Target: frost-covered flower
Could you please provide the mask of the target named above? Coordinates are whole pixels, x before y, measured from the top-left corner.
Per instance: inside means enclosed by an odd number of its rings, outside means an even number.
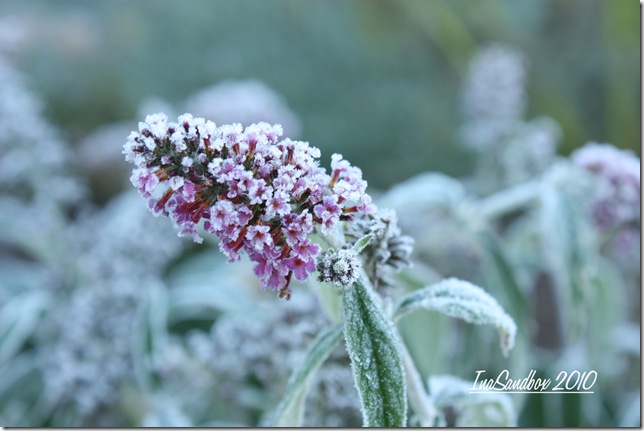
[[[561,134],[560,126],[550,118],[542,116],[529,120],[524,119],[527,105],[526,92],[526,61],[522,53],[508,45],[496,43],[484,47],[474,56],[470,62],[462,93],[462,106],[464,122],[460,130],[460,137],[464,144],[478,153],[477,170],[473,185],[479,193],[486,194],[530,179],[544,172],[554,161]]]
[[[75,203],[83,197],[84,189],[77,178],[71,174],[71,153],[66,143],[60,137],[58,132],[42,115],[42,101],[28,88],[25,78],[0,54],[0,131],[0,191],[5,190],[10,194],[26,201],[42,201],[54,203]]]
[[[498,43],[487,46],[478,52],[470,63],[463,89],[463,110],[466,122],[462,131],[464,142],[472,148],[483,152],[499,146],[513,133],[516,126],[522,119],[526,108],[525,89],[525,75],[524,60],[521,54],[511,47]]]
[[[598,186],[591,210],[591,215],[594,222],[600,229],[609,230],[629,224],[639,224],[640,216],[640,160],[632,151],[616,149],[613,145],[590,142],[583,147],[574,151],[571,155],[573,163],[594,174],[599,181]]]
[[[413,250],[414,240],[411,236],[403,235],[398,225],[398,218],[396,212],[391,209],[380,208],[377,212],[359,217],[348,227],[347,236],[357,239],[369,234],[373,234],[373,238],[361,253],[365,258],[365,271],[374,280],[375,286],[385,288],[393,285],[392,275],[412,265],[410,257]]]
[[[507,146],[501,155],[501,162],[505,178],[506,184],[516,184],[529,179],[545,171],[554,162],[557,152],[557,148],[562,134],[560,126],[551,117],[540,116],[528,122],[524,122],[519,124],[513,137],[508,141]]]
[[[164,114],[149,115],[139,126],[139,131],[131,133],[125,146],[126,160],[136,164],[131,180],[154,214],[169,216],[180,231],[179,236],[192,236],[197,243],[203,241],[198,232],[198,224],[204,219],[203,228],[219,237],[221,251],[232,261],[238,260],[243,250],[256,263],[255,272],[264,288],[279,290],[281,297],[290,297],[289,283],[292,277],[303,280],[315,269],[315,258],[320,248],[306,236],[318,226],[324,235],[331,233],[341,221],[351,220],[356,214],[373,212],[372,200],[365,192],[366,184],[359,169],[352,166],[339,155],[333,155],[330,176],[319,165],[320,151],[307,143],[288,139],[280,140],[281,126],[264,123],[252,124],[244,129],[240,124],[216,126],[213,122],[187,114],[180,116],[177,122],[168,122]]]
[[[78,289],[71,296],[69,300],[59,303],[46,329],[51,332],[46,338],[55,339],[55,343],[42,343],[39,350],[46,400],[52,406],[71,405],[76,412],[83,417],[91,415],[101,407],[112,405],[119,399],[119,386],[127,379],[133,378],[133,335],[141,330],[137,326],[138,316],[142,310],[144,293],[138,284],[143,280],[121,277],[102,282],[96,282],[90,287]]]
[[[362,266],[359,256],[352,248],[343,248],[336,251],[330,249],[322,253],[317,264],[317,269],[319,273],[318,280],[322,282],[334,284],[338,287],[345,287],[350,286],[358,280]]]
[[[68,240],[75,245],[77,256],[76,261],[84,279],[89,281],[105,279],[116,276],[128,276],[133,279],[160,273],[170,260],[176,257],[182,250],[181,240],[172,234],[173,228],[170,222],[164,219],[150,219],[148,210],[135,191],[131,190],[118,195],[109,202],[101,210],[79,215],[77,220],[68,229]]]
[[[188,97],[184,104],[185,111],[193,113],[193,115],[210,119],[219,124],[238,122],[245,126],[263,121],[273,124],[281,124],[287,136],[295,137],[299,136],[300,123],[295,113],[293,113],[281,96],[264,83],[254,79],[235,81],[224,81],[212,86],[203,89]]]
[[[244,410],[256,408],[248,394],[257,391],[258,386],[269,395],[268,399],[273,408],[282,396],[292,370],[297,367],[305,356],[306,348],[319,333],[328,327],[329,323],[319,306],[315,296],[304,289],[288,303],[281,307],[272,307],[270,300],[260,304],[257,314],[258,318],[251,319],[244,313],[224,315],[212,327],[210,333],[194,332],[188,335],[188,345],[193,354],[209,367],[218,383],[216,389],[223,402],[232,402],[235,407],[229,414],[238,421],[249,421],[248,417],[244,417]],[[316,374],[306,401],[307,406],[304,425],[316,427],[325,426],[358,426],[362,423],[358,398],[354,387],[347,352],[342,346],[338,346]],[[288,325],[289,331],[274,330]],[[258,410],[267,410],[267,406],[263,404]],[[263,419],[270,421],[269,416]],[[247,425],[258,425],[252,422]]]
[[[79,214],[75,223],[68,227],[66,240],[73,245],[69,247],[70,257],[76,264],[67,289],[55,292],[57,300],[45,317],[39,332],[41,339],[38,349],[47,402],[53,406],[69,406],[83,418],[90,417],[102,408],[112,406],[120,397],[120,389],[123,383],[134,379],[133,366],[137,354],[136,338],[141,332],[150,292],[163,288],[159,275],[170,260],[179,254],[181,247],[180,239],[168,234],[174,230],[167,220],[159,219],[145,220],[150,215],[145,205],[132,189],[115,198],[99,211]]]

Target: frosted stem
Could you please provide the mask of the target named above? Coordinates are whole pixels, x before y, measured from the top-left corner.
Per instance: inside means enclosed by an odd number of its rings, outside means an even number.
[[[476,216],[488,220],[493,219],[523,207],[531,203],[538,198],[541,186],[540,180],[533,180],[493,194],[479,201]]]
[[[310,278],[308,282],[311,289],[317,296],[320,304],[325,314],[331,322],[338,323],[342,320],[341,313],[341,302],[342,300],[341,295],[336,287],[330,284],[323,284]]]
[[[401,341],[401,355],[406,377],[408,398],[411,406],[416,413],[420,418],[420,427],[433,427],[436,416],[436,408],[433,402],[427,393],[421,377],[405,344]]]

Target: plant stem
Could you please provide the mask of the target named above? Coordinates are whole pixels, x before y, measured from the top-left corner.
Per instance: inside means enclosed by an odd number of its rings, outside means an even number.
[[[338,323],[342,320],[341,311],[341,295],[336,287],[329,284],[326,284],[309,279],[309,284],[317,296],[321,306],[324,312],[331,322]]]
[[[433,427],[436,417],[436,408],[432,400],[428,395],[420,375],[407,348],[399,335],[401,350],[403,364],[406,376],[408,397],[411,406],[416,413],[420,418],[420,427]]]

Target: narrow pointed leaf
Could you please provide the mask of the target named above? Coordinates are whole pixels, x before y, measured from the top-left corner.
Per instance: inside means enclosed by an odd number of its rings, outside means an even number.
[[[337,325],[322,333],[315,338],[309,347],[301,364],[294,370],[289,379],[285,394],[277,408],[273,420],[274,426],[281,427],[297,427],[301,426],[303,416],[306,397],[312,377],[339,342],[342,336],[342,325]]]
[[[363,279],[351,286],[343,289],[344,330],[346,345],[350,358],[355,385],[357,389],[362,407],[363,425],[369,427],[401,427],[406,425],[407,406],[405,377],[401,355],[393,324],[384,314],[379,299]]]
[[[516,271],[517,264],[512,260],[497,237],[487,232],[481,232],[477,236],[483,250],[484,264],[483,271],[484,280],[490,291],[495,297],[503,300],[506,305],[513,314],[519,318],[526,318],[531,315],[528,308],[529,300],[526,291],[519,283]]]
[[[372,240],[374,236],[374,234],[367,234],[362,237],[356,241],[356,242],[353,246],[353,250],[357,253],[359,254]]]
[[[398,319],[406,314],[419,309],[424,309],[438,311],[452,317],[458,318],[477,325],[491,325],[497,328],[501,336],[501,347],[505,356],[513,346],[517,328],[513,319],[509,316],[492,296],[479,287],[465,281],[451,278],[411,293],[402,298],[395,309],[394,318]]]

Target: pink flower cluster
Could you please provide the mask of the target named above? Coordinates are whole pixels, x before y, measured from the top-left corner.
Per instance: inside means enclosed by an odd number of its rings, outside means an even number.
[[[621,227],[627,224],[639,224],[640,214],[640,159],[631,151],[621,150],[609,144],[602,144],[591,142],[573,152],[571,156],[573,163],[595,174],[599,180],[599,184],[591,210],[592,219],[599,228],[608,230]]]
[[[240,124],[216,126],[213,122],[187,114],[181,115],[176,122],[169,122],[164,114],[154,114],[139,124],[139,131],[131,133],[124,148],[126,160],[136,165],[131,180],[154,214],[168,216],[180,230],[179,236],[191,235],[196,242],[201,242],[197,227],[203,219],[203,229],[214,234],[220,239],[220,249],[232,262],[238,260],[243,250],[256,264],[254,270],[263,287],[280,291],[280,297],[290,297],[289,284],[293,275],[297,280],[305,280],[316,267],[315,258],[321,249],[307,237],[318,226],[324,235],[329,233],[342,221],[351,220],[356,213],[371,213],[373,209],[360,169],[352,166],[339,155],[332,155],[331,176],[319,164],[320,151],[304,142],[279,139],[282,134],[281,126],[264,123],[252,124],[244,129]]]

